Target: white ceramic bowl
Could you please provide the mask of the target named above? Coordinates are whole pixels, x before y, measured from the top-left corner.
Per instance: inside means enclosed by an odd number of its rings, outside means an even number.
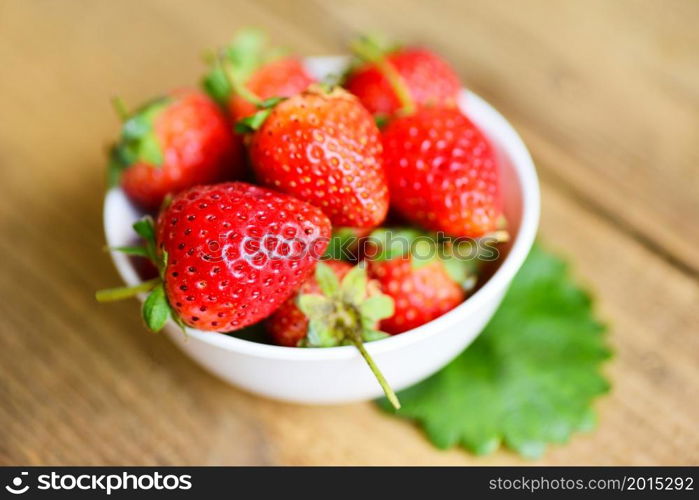
[[[460,306],[431,322],[411,331],[367,344],[367,348],[393,388],[400,390],[428,377],[458,355],[483,329],[499,305],[512,279],[521,266],[533,243],[538,225],[540,205],[538,178],[531,157],[518,134],[498,112],[474,93],[463,91],[460,104],[462,109],[485,133],[500,155],[505,208],[512,239],[505,250],[507,254],[492,277]],[[258,343],[223,334],[188,329],[186,338],[178,327],[171,322],[164,328],[170,338],[188,355],[209,371],[227,382],[251,392],[272,398],[300,403],[321,404],[344,403],[372,399],[382,395],[382,390],[354,346],[326,348],[290,348]],[[141,216],[119,188],[107,192],[104,208],[104,220],[107,243],[112,247],[133,243],[134,236],[131,224]],[[319,77],[340,71],[346,62],[346,58],[309,58],[306,63],[309,71]],[[134,285],[140,282],[139,276],[126,255],[112,251],[112,259],[126,285]]]

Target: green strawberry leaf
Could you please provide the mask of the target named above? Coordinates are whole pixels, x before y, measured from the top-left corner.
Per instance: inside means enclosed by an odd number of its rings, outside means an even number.
[[[366,296],[367,292],[366,288],[368,280],[365,265],[359,264],[355,266],[346,274],[341,283],[341,291],[344,299],[347,303],[354,304],[358,304],[362,302]]]
[[[218,59],[214,56],[212,56],[212,66],[209,72],[204,77],[202,81],[202,86],[205,92],[215,101],[222,106],[226,105],[232,90],[232,88]]]
[[[155,230],[153,220],[151,217],[146,216],[139,220],[134,223],[132,227],[133,227],[134,231],[148,243],[155,244]]]
[[[310,347],[330,347],[338,345],[339,339],[338,334],[330,322],[326,321],[323,319],[310,319],[307,334],[305,341],[305,346]]]
[[[438,257],[438,244],[436,240],[424,235],[416,238],[413,244],[413,249],[411,253],[411,267],[414,269],[419,269],[435,261]]]
[[[400,49],[401,46],[383,35],[378,33],[369,33],[361,36],[350,44],[355,55],[363,61],[374,62],[386,57],[387,55]]]
[[[471,290],[475,285],[477,279],[478,265],[478,261],[474,259],[466,260],[453,256],[449,256],[442,259],[442,262],[448,275],[465,290]]]
[[[270,114],[272,110],[268,108],[259,111],[236,122],[234,129],[237,133],[241,134],[252,133],[259,129]]]
[[[119,246],[117,247],[110,247],[109,250],[114,251],[120,252],[128,255],[144,257],[149,258],[150,256],[147,249],[141,246]]]
[[[141,140],[138,152],[139,159],[147,163],[158,166],[162,165],[164,158],[160,145],[154,133],[145,134]]]
[[[358,308],[363,320],[365,319],[372,325],[381,320],[393,316],[394,312],[394,302],[392,297],[384,294],[377,294],[367,298],[360,303]]]
[[[142,312],[143,318],[149,330],[156,332],[160,331],[171,316],[170,307],[168,303],[162,283],[152,290],[143,304]]]
[[[158,269],[164,268],[164,263],[161,258],[159,258],[157,253],[155,229],[153,219],[149,216],[145,216],[133,224],[133,230],[145,241],[145,251],[147,256]]]
[[[346,227],[333,228],[333,233],[323,258],[325,260],[349,260],[351,261],[356,259],[356,255],[353,251],[359,241],[358,237],[358,233],[357,229]]]
[[[172,98],[162,97],[153,100],[126,118],[122,126],[121,136],[117,144],[110,149],[107,173],[108,186],[112,187],[118,184],[122,172],[131,165],[140,161],[155,167],[161,166],[164,161],[164,155],[155,131],[155,123],[157,119],[170,103]]]
[[[203,77],[202,84],[205,91],[216,101],[221,105],[225,106],[234,90],[229,77],[226,73],[221,61],[222,58],[231,69],[231,74],[239,85],[244,85],[255,70],[268,59],[268,55],[264,53],[265,35],[260,31],[252,28],[239,31],[231,43],[222,49],[220,58],[213,53],[206,57],[210,63],[210,71]]]
[[[266,57],[263,53],[263,49],[266,41],[266,36],[261,30],[254,28],[248,28],[239,31],[229,46],[225,48],[224,54],[227,59],[232,62],[238,72],[246,79],[265,61]]]
[[[260,102],[257,106],[260,109],[270,109],[274,107],[281,102],[287,99],[286,97],[272,97],[264,100]]]
[[[369,242],[376,246],[376,253],[371,256],[373,261],[385,261],[406,256],[410,254],[411,247],[416,238],[424,235],[426,233],[410,228],[380,228],[373,231],[369,236]]]
[[[573,282],[563,261],[535,246],[511,286],[500,308],[484,331],[472,345],[442,370],[425,381],[400,393],[403,409],[396,415],[418,422],[436,447],[445,448],[460,445],[477,454],[490,453],[503,444],[528,458],[540,457],[548,444],[567,442],[572,433],[589,429],[594,425],[593,400],[609,390],[609,384],[600,372],[600,364],[611,356],[604,338],[605,327],[592,314],[590,297]],[[385,409],[391,408],[385,400],[378,403]]]
[[[330,267],[322,262],[318,262],[315,271],[315,278],[321,290],[322,294],[328,297],[332,297],[337,294],[340,288],[340,283],[337,276]]]
[[[361,67],[363,63],[372,63],[389,83],[401,105],[399,112],[401,114],[412,114],[415,110],[415,105],[412,94],[403,77],[396,68],[389,60],[388,55],[399,48],[380,35],[371,35],[369,36],[363,36],[351,43],[351,49],[357,60],[352,64],[353,69]]]
[[[296,302],[298,307],[311,321],[316,320],[324,320],[333,310],[333,302],[328,298],[319,294],[302,294],[297,297]]]
[[[391,336],[387,333],[370,328],[364,328],[362,332],[362,340],[365,342],[370,342],[390,337]]]

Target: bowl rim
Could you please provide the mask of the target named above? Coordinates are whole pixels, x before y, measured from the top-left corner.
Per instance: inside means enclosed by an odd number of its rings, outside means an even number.
[[[482,128],[484,123],[498,130],[497,136],[484,131],[491,141],[496,137],[500,148],[509,158],[521,191],[522,211],[520,226],[509,253],[487,282],[457,307],[430,322],[408,331],[379,340],[367,343],[367,349],[374,355],[397,350],[432,337],[484,305],[499,293],[505,291],[526,258],[534,242],[538,227],[540,212],[540,196],[538,176],[531,156],[522,139],[507,120],[486,101],[473,92],[463,89],[460,96],[460,108]],[[207,332],[187,327],[187,336],[210,345],[229,351],[261,358],[306,361],[325,361],[333,359],[349,359],[360,355],[354,346],[345,346],[318,348],[296,348],[259,343],[216,332]],[[114,264],[123,281],[130,285],[138,283],[138,277],[130,261],[124,254],[112,250],[111,255]],[[123,195],[120,187],[113,187],[106,193],[104,204],[104,225],[107,241],[110,246],[108,227],[108,213],[111,197]],[[179,328],[170,319],[165,328]],[[144,301],[145,294],[138,297]]]

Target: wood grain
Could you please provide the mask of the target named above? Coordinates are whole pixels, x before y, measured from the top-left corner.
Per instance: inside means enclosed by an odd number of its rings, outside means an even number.
[[[467,84],[498,107],[519,129],[532,150],[543,180],[542,240],[575,263],[575,274],[595,292],[617,354],[607,368],[615,388],[599,404],[599,429],[550,450],[540,464],[699,464],[699,306],[699,68],[697,64],[699,5],[694,1],[489,2],[351,1],[247,2],[124,1],[120,2],[5,0],[0,2],[0,267],[0,464],[518,464],[522,460],[505,451],[480,459],[459,450],[437,452],[411,424],[382,415],[370,403],[327,408],[286,405],[245,394],[204,373],[164,338],[143,332],[134,302],[99,307],[93,300],[94,290],[117,282],[117,277],[102,249],[101,207],[104,146],[118,130],[108,99],[117,92],[132,104],[168,88],[195,84],[203,68],[198,59],[202,49],[222,43],[240,26],[254,24],[268,28],[274,39],[306,54],[336,54],[355,31],[378,29],[398,38],[427,42],[452,61]]]

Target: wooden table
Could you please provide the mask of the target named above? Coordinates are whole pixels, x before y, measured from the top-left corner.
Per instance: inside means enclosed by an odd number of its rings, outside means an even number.
[[[505,451],[480,459],[459,450],[437,452],[411,424],[381,414],[371,403],[329,408],[294,406],[256,398],[228,386],[201,370],[163,337],[144,332],[135,301],[102,307],[94,302],[93,290],[119,282],[103,247],[101,211],[105,146],[119,128],[108,99],[117,93],[133,105],[168,88],[196,83],[202,70],[201,50],[226,42],[237,27],[251,24],[267,27],[275,40],[305,54],[335,54],[357,31],[380,30],[400,39],[427,43],[454,63],[465,83],[508,116],[531,148],[543,182],[542,240],[575,263],[575,274],[597,294],[601,316],[611,324],[610,339],[618,355],[605,367],[614,384],[613,393],[599,402],[599,429],[548,451],[541,464],[699,464],[699,63],[698,1],[582,1],[468,2],[386,1],[248,2],[122,1],[118,2],[6,0],[0,2],[0,342],[0,462],[4,464],[517,464],[523,461]]]

